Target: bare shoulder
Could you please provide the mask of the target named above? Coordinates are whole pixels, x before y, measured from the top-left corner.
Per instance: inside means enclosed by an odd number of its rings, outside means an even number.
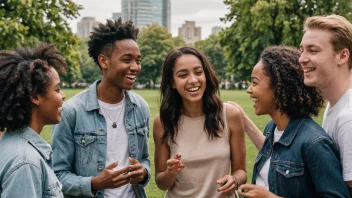
[[[241,113],[239,109],[233,105],[226,104],[228,105],[224,106],[226,107],[226,117],[228,121],[241,120]]]

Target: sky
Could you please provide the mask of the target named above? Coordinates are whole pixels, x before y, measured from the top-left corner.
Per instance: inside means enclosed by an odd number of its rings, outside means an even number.
[[[211,34],[211,28],[214,26],[220,26],[224,27],[229,25],[220,21],[220,17],[224,17],[228,12],[228,11],[222,0],[171,0],[171,32],[173,36],[178,36],[178,28],[187,20],[196,22],[196,26],[201,27],[202,40],[206,38]],[[77,19],[68,21],[72,30],[75,34],[77,31],[77,22],[80,21],[82,17],[90,16],[95,17],[97,21],[104,22],[108,19],[112,18],[112,12],[121,12],[121,0],[72,0],[77,4],[83,5],[84,9],[80,11],[80,15]]]

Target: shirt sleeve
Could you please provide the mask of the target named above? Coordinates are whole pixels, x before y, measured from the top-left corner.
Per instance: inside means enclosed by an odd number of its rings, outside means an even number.
[[[352,179],[352,142],[351,144],[352,136],[352,120],[346,122],[339,126],[337,133],[338,137],[338,141],[340,152],[340,157],[343,171],[343,175],[344,181],[351,181]]]
[[[151,176],[150,172],[150,168],[149,151],[149,137],[148,139],[149,135],[150,125],[149,121],[150,115],[149,109],[147,106],[147,116],[146,123],[148,131],[147,132],[145,136],[144,142],[144,146],[143,151],[142,158],[141,162],[140,162],[147,171],[147,178],[139,184],[144,187],[148,184]]]
[[[24,163],[19,165],[15,166],[15,169],[9,171],[10,175],[5,179],[1,187],[2,189],[1,197],[43,197],[43,190],[42,173],[39,167],[29,163]]]
[[[63,184],[62,193],[73,196],[93,196],[91,189],[91,181],[92,177],[83,177],[72,173],[74,161],[75,149],[75,144],[72,128],[69,123],[73,123],[74,119],[72,120],[63,110],[61,120],[59,124],[53,126],[52,148],[53,150],[53,168],[56,175],[59,180]]]
[[[330,138],[323,137],[316,140],[310,147],[307,153],[307,164],[309,173],[305,173],[311,175],[312,183],[313,181],[317,194],[321,197],[349,197],[349,194],[347,186],[343,180],[341,167],[338,156],[338,150],[336,146]]]

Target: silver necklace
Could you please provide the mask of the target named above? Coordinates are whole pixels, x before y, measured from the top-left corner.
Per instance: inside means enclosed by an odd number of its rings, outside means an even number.
[[[113,122],[112,126],[113,128],[117,128],[117,123],[116,123],[119,119],[121,115],[123,110],[123,106],[121,106],[121,108],[115,120],[117,121],[115,121],[112,119],[111,118],[109,114],[104,107],[101,107],[101,108],[108,117],[111,122]],[[122,105],[124,105],[123,103]]]

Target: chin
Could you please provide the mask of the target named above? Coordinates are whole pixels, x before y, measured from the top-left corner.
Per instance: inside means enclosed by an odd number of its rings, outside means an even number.
[[[316,86],[316,83],[314,81],[310,80],[306,79],[308,80],[304,79],[304,84],[307,86],[311,87]]]

